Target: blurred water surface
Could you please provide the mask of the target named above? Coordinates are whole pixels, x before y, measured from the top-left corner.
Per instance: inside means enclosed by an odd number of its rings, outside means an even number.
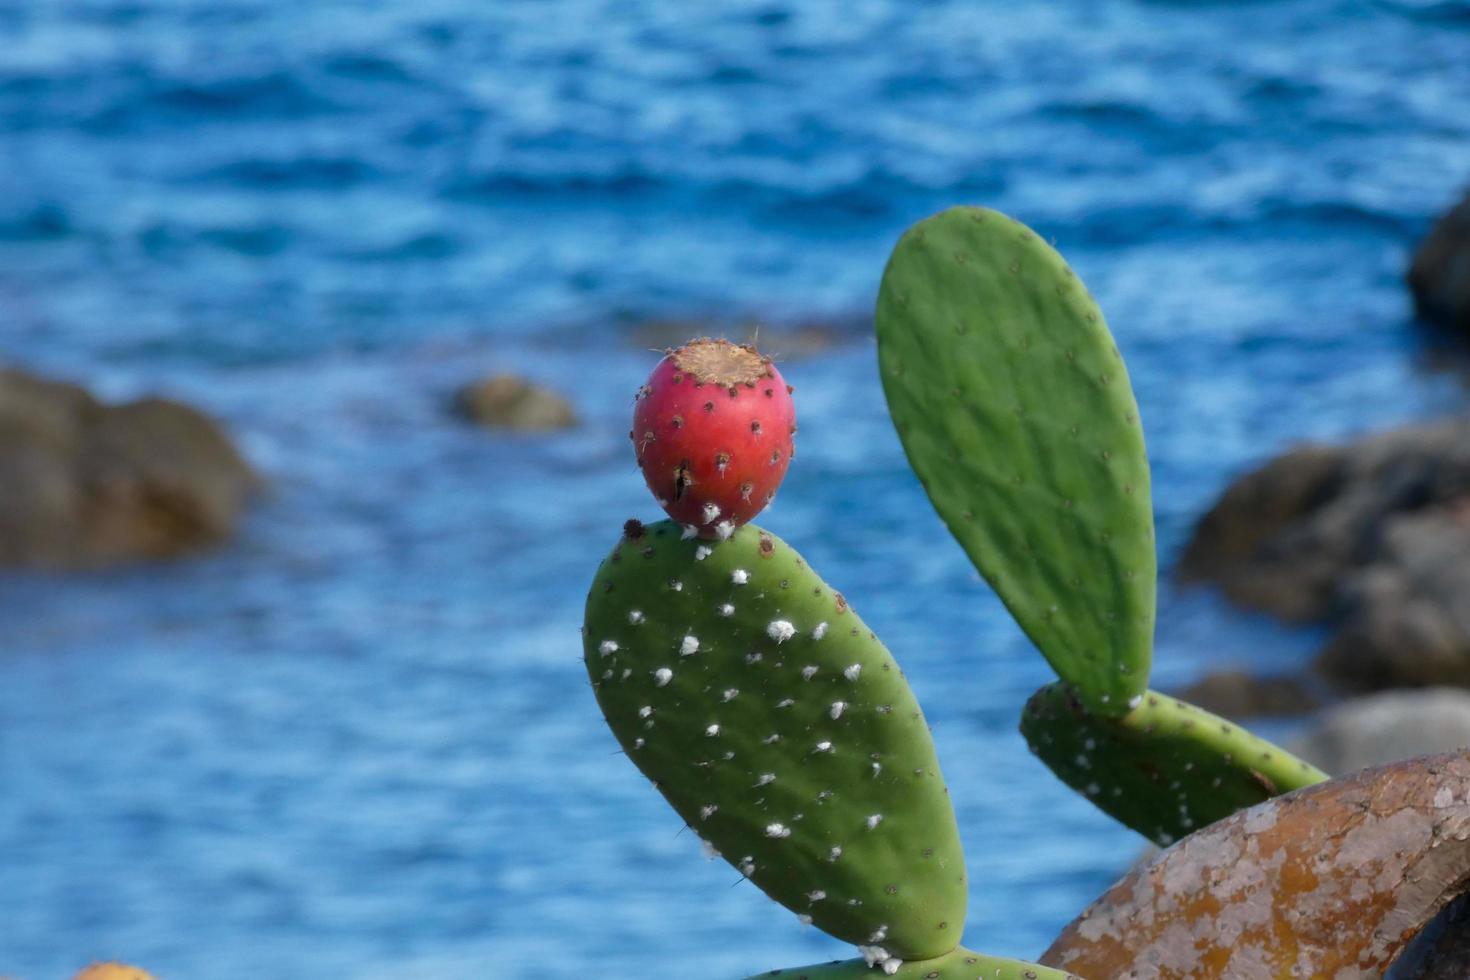
[[[584,587],[626,516],[654,516],[625,442],[631,392],[652,364],[629,327],[654,316],[848,318],[869,309],[888,248],[905,224],[953,202],[985,203],[1014,213],[1057,242],[1102,302],[1128,358],[1150,438],[1163,560],[1229,476],[1298,438],[1339,436],[1460,405],[1453,380],[1427,370],[1398,279],[1409,245],[1470,172],[1470,8],[1463,3],[916,2],[659,4],[651,2],[150,0],[0,0],[0,357],[86,380],[115,397],[162,389],[224,417],[273,486],[230,548],[196,561],[83,575],[0,578],[0,972],[46,980],[99,956],[131,957],[169,978],[723,977],[845,954],[712,863],[604,731],[577,659]],[[798,460],[766,524],[800,548],[896,650],[927,708],[958,808],[974,881],[967,941],[992,952],[1032,956],[1131,859],[1139,842],[1064,789],[1028,755],[1013,728],[1024,698],[1049,675],[941,529],[905,465],[881,404],[870,340],[863,336],[825,356],[786,363],[802,419]],[[1166,587],[1162,598],[1157,683],[1184,682],[1219,664],[1296,668],[1317,642]],[[587,424],[556,438],[499,437],[459,427],[442,412],[446,393],[470,375],[515,368],[574,393]]]

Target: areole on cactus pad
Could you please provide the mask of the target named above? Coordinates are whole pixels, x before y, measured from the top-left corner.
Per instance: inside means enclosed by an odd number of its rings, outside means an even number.
[[[658,504],[673,518],[706,538],[725,537],[759,513],[772,500],[793,455],[796,424],[790,389],[769,357],[763,357],[754,347],[721,340],[699,339],[667,352],[637,394],[631,438],[639,466]]]
[[[968,207],[951,209],[917,223],[898,241],[883,276],[876,313],[880,373],[889,408],[912,467],[950,531],[1051,665],[1095,712],[1124,715],[1147,687],[1155,611],[1156,566],[1148,466],[1137,408],[1121,357],[1094,301],[1058,253],[1022,224],[998,212]]]
[[[957,825],[924,716],[894,659],[852,609],[783,541],[749,524],[722,542],[687,537],[677,523],[630,524],[597,573],[586,605],[584,657],[599,705],[623,749],[697,835],[766,893],[830,935],[905,959],[935,957],[956,947],[964,924],[968,890]]]

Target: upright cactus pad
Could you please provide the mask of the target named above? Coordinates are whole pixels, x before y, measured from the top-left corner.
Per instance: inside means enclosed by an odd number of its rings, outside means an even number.
[[[881,376],[891,413],[913,469],[951,532],[1061,678],[1073,685],[1094,712],[1121,716],[1147,685],[1155,610],[1156,564],[1148,466],[1137,408],[1121,356],[1094,301],[1058,253],[1025,226],[996,211],[955,207],[917,223],[898,241],[883,277],[875,316]]]
[[[1082,980],[1071,973],[1023,961],[988,956],[960,947],[940,957],[906,962],[883,972],[900,980]],[[873,980],[875,973],[871,957],[769,971],[752,976],[746,980],[766,980],[773,977],[782,980]]]
[[[1318,769],[1232,723],[1174,698],[1148,691],[1139,706],[1121,719],[1094,715],[1061,683],[1045,686],[1028,701],[1020,727],[1029,746],[1057,776],[1115,819],[1164,847],[1197,829],[1276,795],[1325,781],[1328,777]]]
[[[599,705],[626,753],[696,833],[767,894],[840,940],[876,946],[901,959],[935,957],[957,946],[967,903],[964,863],[956,823],[924,717],[895,661],[839,594],[825,584],[790,546],[753,525],[742,526],[725,542],[686,537],[678,523],[630,524],[598,572],[586,605],[585,659]]]

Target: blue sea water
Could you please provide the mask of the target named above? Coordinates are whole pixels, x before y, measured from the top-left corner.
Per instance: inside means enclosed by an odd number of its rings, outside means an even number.
[[[984,203],[1014,213],[1057,243],[1103,304],[1130,365],[1151,448],[1162,560],[1167,569],[1191,523],[1231,476],[1300,438],[1332,438],[1464,406],[1464,392],[1414,326],[1400,279],[1410,246],[1470,176],[1470,6],[1462,2],[854,2],[848,3],[373,0],[0,0],[0,359],[85,380],[113,398],[157,390],[193,401],[224,419],[272,485],[229,547],[193,561],[78,575],[0,575],[0,973],[33,980],[63,977],[91,958],[123,957],[180,978],[726,977],[847,954],[715,863],[614,747],[584,682],[577,631],[587,582],[627,516],[655,516],[625,443],[631,392],[652,366],[635,325],[656,318],[862,321],[890,245],[907,223],[954,202]],[[801,451],[766,525],[798,547],[853,602],[904,663],[930,718],[960,818],[974,885],[966,941],[994,953],[1033,956],[1134,857],[1140,842],[1064,789],[1029,755],[1013,729],[1023,700],[1049,673],[944,533],[904,463],[881,402],[869,333],[854,327],[836,349],[782,365],[797,390]],[[1155,685],[1179,684],[1223,665],[1296,670],[1321,639],[1226,610],[1212,595],[1163,588]],[[447,393],[470,376],[513,368],[573,394],[586,424],[565,436],[508,438],[460,426],[443,411]]]

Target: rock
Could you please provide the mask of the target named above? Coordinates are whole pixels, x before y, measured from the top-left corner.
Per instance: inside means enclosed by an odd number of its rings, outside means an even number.
[[[1470,194],[1469,193],[1434,225],[1413,256],[1407,278],[1419,315],[1427,320],[1441,323],[1470,335]]]
[[[1470,687],[1470,496],[1457,505],[1392,519],[1381,530],[1372,561],[1344,584],[1345,616],[1314,666],[1341,688],[1360,690],[1452,684]]]
[[[0,369],[0,564],[62,568],[93,567],[128,560],[170,557],[199,549],[228,538],[249,495],[260,482],[218,425],[196,409],[170,400],[152,398],[115,406],[105,406],[77,385],[43,379],[15,369]]]
[[[1389,691],[1354,699],[1334,707],[1314,721],[1309,731],[1288,746],[1294,753],[1330,773],[1341,774],[1430,753],[1462,749],[1470,745],[1470,692],[1453,688],[1434,688],[1417,691]]]
[[[1384,975],[1385,980],[1463,980],[1470,975],[1470,895],[1464,894],[1451,903],[1426,926]]]
[[[571,403],[561,395],[511,374],[502,374],[466,384],[455,394],[454,410],[463,417],[479,425],[526,431],[546,431],[570,428],[579,423]]]
[[[1238,479],[1200,521],[1181,559],[1178,571],[1184,581],[1214,581],[1237,604],[1267,611],[1290,621],[1305,622],[1323,617],[1330,608],[1335,579],[1349,559],[1352,542],[1347,536],[1325,533],[1340,526],[1341,520],[1322,520],[1326,527],[1318,528],[1315,521],[1343,490],[1348,465],[1347,454],[1341,449],[1311,445],[1296,448]]]
[[[1319,706],[1320,700],[1307,683],[1297,678],[1282,676],[1260,677],[1238,670],[1227,670],[1208,675],[1178,692],[1178,698],[1226,718],[1236,718],[1306,714]]]
[[[1092,978],[1235,980],[1290,976],[1357,980],[1381,976],[1419,934],[1465,891],[1470,875],[1470,753],[1426,756],[1357,772],[1273,798],[1201,828],[1126,875],[1063,930],[1039,962]]]
[[[1200,522],[1180,564],[1182,578],[1217,582],[1234,602],[1295,622],[1326,621],[1339,628],[1317,661],[1320,672],[1340,686],[1356,690],[1449,683],[1470,685],[1470,420],[1459,419],[1395,430],[1343,447],[1307,447],[1293,450],[1240,479]]]

